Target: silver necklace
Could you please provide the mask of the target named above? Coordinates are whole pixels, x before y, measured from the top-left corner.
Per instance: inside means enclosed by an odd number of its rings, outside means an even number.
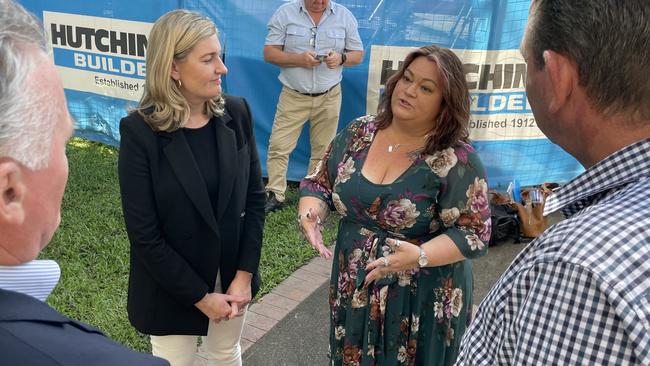
[[[401,148],[400,147],[406,146],[410,146],[415,144],[417,143],[402,144],[404,143],[398,143],[394,144],[389,144],[387,148],[388,153],[392,153],[397,151]],[[423,136],[424,137],[422,138],[426,140],[429,137],[430,133],[428,133]]]
[[[389,144],[387,150],[390,154],[391,153],[398,150],[403,144]]]

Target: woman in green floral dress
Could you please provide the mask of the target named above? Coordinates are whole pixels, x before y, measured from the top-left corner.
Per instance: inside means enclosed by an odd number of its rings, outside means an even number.
[[[317,169],[301,183],[300,226],[310,243],[324,257],[334,257],[329,297],[331,311],[330,348],[332,365],[451,365],[455,361],[459,344],[471,316],[472,300],[472,272],[470,259],[485,255],[491,227],[485,173],[477,154],[467,141],[470,99],[461,62],[451,51],[428,45],[409,54],[397,73],[388,81],[378,115],[358,118],[338,134]],[[342,216],[333,255],[323,244],[319,228],[331,206]]]

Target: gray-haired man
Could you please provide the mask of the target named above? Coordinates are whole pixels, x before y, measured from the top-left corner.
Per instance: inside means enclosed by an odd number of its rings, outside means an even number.
[[[66,142],[73,132],[73,124],[67,109],[61,81],[53,64],[47,54],[41,27],[37,20],[12,0],[0,0],[0,356],[2,364],[13,365],[169,365],[166,361],[130,350],[106,337],[97,329],[63,316],[43,302],[58,280],[59,268],[54,261],[33,261],[42,248],[47,245],[59,224],[61,202],[68,175],[68,167],[65,151]]]

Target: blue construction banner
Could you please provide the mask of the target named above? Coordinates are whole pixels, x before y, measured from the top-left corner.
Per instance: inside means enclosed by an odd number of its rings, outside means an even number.
[[[345,69],[342,85],[343,100],[339,123],[339,130],[357,116],[375,113],[385,82],[397,69],[407,53],[416,47],[432,44],[453,49],[463,62],[472,99],[471,138],[487,169],[491,187],[504,187],[514,179],[524,186],[550,181],[565,182],[583,171],[578,162],[544,137],[537,126],[525,93],[526,65],[519,51],[531,0],[340,0],[357,18],[365,52],[363,64]],[[42,19],[53,53],[54,61],[63,79],[70,110],[76,120],[76,135],[113,145],[119,145],[119,120],[138,103],[144,85],[147,38],[153,22],[165,12],[178,8],[185,8],[202,12],[212,18],[219,29],[228,73],[223,79],[224,91],[245,97],[251,105],[255,122],[255,134],[264,172],[269,138],[281,85],[278,79],[279,68],[263,61],[263,49],[267,23],[274,11],[287,1],[277,0],[117,0],[97,2],[74,0],[18,0]],[[297,181],[305,175],[310,152],[307,124],[290,159],[288,178]]]

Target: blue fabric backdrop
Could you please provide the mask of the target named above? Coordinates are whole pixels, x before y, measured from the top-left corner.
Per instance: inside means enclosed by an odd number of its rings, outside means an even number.
[[[454,49],[466,65],[468,84],[474,100],[472,107],[472,138],[486,166],[491,187],[503,187],[515,178],[524,186],[548,181],[565,182],[583,170],[574,159],[543,137],[537,128],[524,94],[525,65],[518,52],[526,21],[530,0],[340,0],[357,17],[366,52],[363,64],[344,70],[343,99],[339,129],[358,116],[373,113],[384,82],[410,48],[433,43]],[[76,135],[114,145],[119,144],[118,123],[128,108],[136,106],[145,70],[133,71],[144,64],[144,55],[138,53],[139,40],[146,38],[152,22],[167,11],[177,8],[186,8],[200,11],[213,18],[219,29],[229,71],[224,84],[225,92],[246,97],[253,110],[258,148],[264,164],[276,104],[281,86],[277,78],[279,68],[263,61],[262,52],[268,18],[285,0],[196,0],[182,1],[160,0],[116,0],[100,2],[73,0],[48,1],[42,0],[18,0],[43,20],[54,50],[54,59],[63,77],[70,110],[77,121]],[[298,180],[305,175],[309,156],[308,134],[305,127],[296,149],[290,158],[289,179]]]

